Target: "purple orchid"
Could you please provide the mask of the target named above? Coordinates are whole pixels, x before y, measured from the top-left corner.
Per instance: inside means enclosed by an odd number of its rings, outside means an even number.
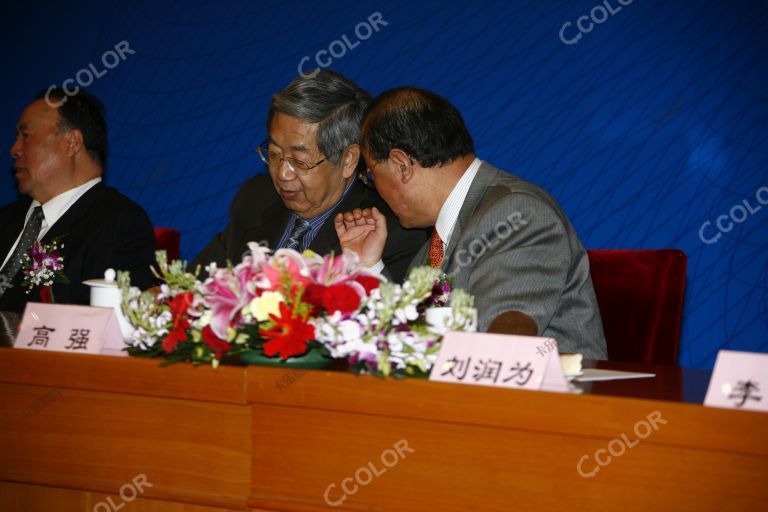
[[[445,306],[450,301],[451,287],[449,281],[436,280],[429,298],[427,302],[428,306],[434,306],[438,307]]]
[[[54,249],[49,253],[46,252],[46,248],[36,241],[33,244],[29,252],[31,263],[29,270],[36,272],[43,270],[52,270],[54,271],[63,269],[62,259],[58,250]]]

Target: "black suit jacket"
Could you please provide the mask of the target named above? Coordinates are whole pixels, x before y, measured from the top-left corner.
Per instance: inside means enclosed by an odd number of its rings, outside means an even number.
[[[218,233],[193,261],[192,268],[199,264],[203,267],[213,261],[221,267],[228,260],[235,264],[241,261],[243,254],[247,249],[247,243],[251,241],[266,243],[273,248],[279,243],[291,214],[275,190],[271,177],[265,174],[256,176],[246,181],[237,193],[231,206],[229,223],[223,232]],[[349,211],[355,208],[367,208],[375,206],[387,217],[388,236],[383,258],[388,270],[396,281],[402,280],[414,255],[429,236],[429,232],[424,230],[407,230],[401,227],[393,213],[376,192],[356,180],[343,201],[336,207],[326,223],[321,228],[308,248],[319,254],[324,255],[332,251],[337,254],[342,252],[332,219],[336,213]]]
[[[81,282],[88,279],[101,279],[108,268],[131,271],[132,285],[147,288],[153,284],[153,278],[150,268],[154,261],[155,246],[153,228],[149,218],[141,207],[114,189],[99,183],[90,189],[63,214],[40,241],[47,244],[58,238],[64,246],[61,252],[63,258],[64,272],[70,280],[69,284],[54,283],[53,290],[56,303],[79,304],[90,304],[90,288]],[[0,257],[4,258],[23,229],[25,217],[31,201],[30,197],[24,197],[0,209]],[[22,275],[20,270],[12,282],[13,286],[0,299],[0,310],[21,312],[28,301],[41,301],[37,289],[27,295],[21,285]]]

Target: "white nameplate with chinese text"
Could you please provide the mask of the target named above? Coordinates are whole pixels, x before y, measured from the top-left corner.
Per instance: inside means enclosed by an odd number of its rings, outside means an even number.
[[[518,389],[540,390],[558,392],[569,392],[569,387],[563,374],[559,359],[556,341],[551,338],[480,333],[449,332],[443,338],[438,358],[430,373],[430,380],[436,381],[491,386]]]
[[[15,348],[94,354],[119,355],[128,356],[123,350],[124,343],[114,309],[88,306],[35,303],[28,303],[21,321],[19,333],[14,343]]]
[[[721,350],[718,354],[704,403],[707,406],[756,411],[768,412],[768,397],[766,393],[768,386],[768,354]]]

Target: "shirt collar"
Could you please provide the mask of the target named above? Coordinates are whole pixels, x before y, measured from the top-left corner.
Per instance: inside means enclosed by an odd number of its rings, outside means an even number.
[[[438,234],[443,241],[444,247],[447,247],[451,235],[457,222],[460,211],[470,187],[482,163],[481,159],[475,158],[455,186],[441,207],[435,226]]]

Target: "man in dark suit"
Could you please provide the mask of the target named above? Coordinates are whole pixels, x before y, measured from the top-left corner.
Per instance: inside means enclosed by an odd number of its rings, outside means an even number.
[[[63,259],[63,272],[69,280],[69,284],[57,283],[51,288],[56,303],[89,304],[89,287],[82,284],[82,280],[103,278],[105,269],[130,270],[133,284],[143,288],[149,287],[153,280],[150,268],[154,260],[154,238],[152,224],[142,208],[113,188],[105,186],[101,178],[107,159],[107,128],[102,104],[93,96],[82,91],[70,96],[60,89],[51,89],[39,95],[22,113],[16,129],[16,140],[10,151],[14,161],[13,169],[22,198],[0,209],[0,258],[2,262],[0,273],[0,311],[21,313],[27,301],[41,301],[39,286],[27,294],[22,286],[21,259],[35,240],[47,245],[58,239]]]
[[[487,330],[500,315],[514,315],[519,325],[531,325],[533,333],[557,339],[560,352],[580,352],[587,358],[606,359],[607,353],[600,315],[591,279],[587,254],[570,222],[555,200],[545,191],[533,184],[499,170],[475,157],[472,139],[457,109],[442,97],[425,90],[407,87],[387,91],[373,101],[363,121],[362,134],[363,154],[378,191],[405,227],[434,227],[431,238],[414,257],[413,265],[429,264],[453,277],[455,285],[475,295],[479,330]],[[367,208],[336,215],[335,225],[343,247],[356,251],[364,264],[378,271],[385,270],[380,258],[390,225],[377,209]]]
[[[268,139],[257,149],[270,174],[253,177],[240,188],[231,206],[229,223],[193,261],[193,266],[215,262],[221,266],[229,260],[235,264],[240,261],[249,241],[265,242],[272,248],[310,249],[319,254],[340,253],[341,249],[333,224],[333,215],[338,212],[376,205],[393,226],[383,250],[383,259],[395,279],[402,279],[413,256],[429,235],[423,230],[405,230],[398,225],[391,211],[372,188],[367,187],[357,178],[360,159],[359,132],[363,114],[371,98],[363,89],[341,75],[330,70],[319,70],[316,74],[298,77],[272,99],[267,118]]]

